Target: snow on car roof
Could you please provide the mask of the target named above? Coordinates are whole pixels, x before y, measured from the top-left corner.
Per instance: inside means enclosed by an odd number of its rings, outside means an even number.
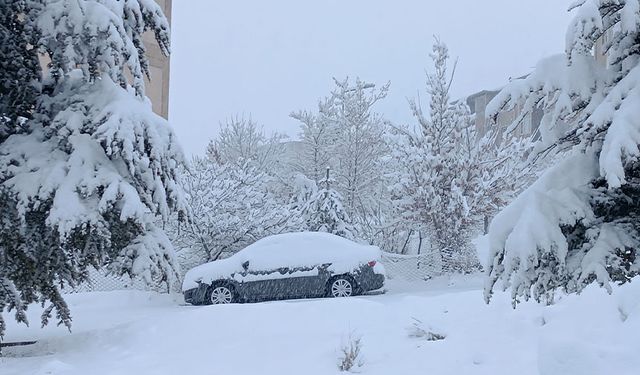
[[[288,233],[275,235],[264,238],[247,247],[236,255],[244,257],[248,260],[269,263],[267,262],[285,260],[288,265],[299,266],[317,262],[354,260],[356,262],[365,258],[369,261],[379,258],[379,251],[377,247],[360,244],[332,234],[319,232],[300,232],[296,233]],[[284,258],[279,259],[280,255]]]

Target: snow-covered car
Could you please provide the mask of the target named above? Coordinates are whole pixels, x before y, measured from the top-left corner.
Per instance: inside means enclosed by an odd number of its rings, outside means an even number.
[[[377,247],[362,245],[335,235],[324,233],[301,232],[275,235],[260,240],[228,258],[204,264],[191,269],[185,276],[182,288],[186,302],[196,305],[207,304],[219,304],[295,298],[328,297],[346,297],[382,288],[385,280],[384,268],[380,262],[380,251]]]

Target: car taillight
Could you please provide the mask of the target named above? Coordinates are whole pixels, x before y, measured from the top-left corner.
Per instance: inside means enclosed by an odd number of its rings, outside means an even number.
[[[366,264],[370,267],[374,267],[376,265],[376,261],[374,260],[369,262]]]

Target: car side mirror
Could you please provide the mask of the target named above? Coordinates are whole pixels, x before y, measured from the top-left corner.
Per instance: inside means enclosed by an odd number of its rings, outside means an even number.
[[[245,271],[247,271],[249,267],[249,261],[246,261],[242,263],[242,266]]]

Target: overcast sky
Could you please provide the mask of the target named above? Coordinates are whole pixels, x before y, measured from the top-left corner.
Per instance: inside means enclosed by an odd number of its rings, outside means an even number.
[[[202,154],[209,140],[216,135],[221,121],[235,114],[249,114],[269,132],[276,131],[297,138],[299,125],[289,117],[289,112],[300,109],[315,109],[319,98],[327,95],[332,86],[332,78],[357,77],[380,85],[391,80],[390,94],[376,109],[394,122],[411,122],[407,98],[416,96],[419,90],[424,97],[425,68],[430,68],[429,54],[435,34],[448,44],[451,56],[460,58],[452,96],[461,97],[480,90],[501,87],[511,78],[528,73],[540,58],[563,51],[566,27],[571,16],[566,12],[569,0],[464,0],[444,1],[422,0],[323,0],[309,1],[293,0],[249,1],[175,0],[173,4],[170,118],[187,155]]]

